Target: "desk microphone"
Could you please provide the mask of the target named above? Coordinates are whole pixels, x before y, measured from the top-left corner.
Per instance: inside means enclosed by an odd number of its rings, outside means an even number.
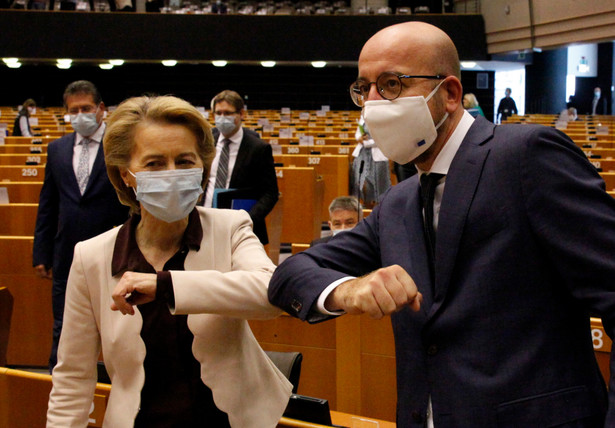
[[[365,161],[363,158],[360,163],[359,169],[359,173],[357,189],[357,196],[356,194],[357,200],[357,209],[358,219],[361,219],[361,204],[360,200],[361,188],[361,179],[364,167]]]

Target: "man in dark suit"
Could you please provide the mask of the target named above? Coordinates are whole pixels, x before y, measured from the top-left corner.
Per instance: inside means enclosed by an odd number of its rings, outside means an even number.
[[[275,272],[269,287],[269,299],[292,315],[313,323],[337,315],[367,313],[377,319],[390,314],[395,337],[397,370],[398,427],[615,427],[615,381],[611,381],[609,398],[595,359],[589,322],[590,310],[601,317],[609,336],[615,335],[615,202],[605,191],[604,181],[571,140],[555,129],[534,125],[497,126],[480,117],[475,119],[463,110],[458,55],[446,33],[426,23],[409,22],[382,29],[365,44],[359,59],[359,79],[350,87],[354,102],[361,106],[375,141],[386,156],[401,164],[414,160],[420,174],[393,187],[365,220],[349,232],[287,259]]]
[[[57,348],[62,327],[66,284],[76,242],[88,239],[124,222],[128,215],[128,209],[121,204],[107,176],[102,144],[105,125],[103,121],[105,107],[97,88],[89,81],[77,81],[68,85],[64,93],[64,105],[71,118],[72,125],[76,132],[65,136],[49,144],[44,182],[40,195],[33,247],[33,265],[38,275],[52,280],[52,302],[54,319],[52,348],[49,363],[50,371],[55,367]]]
[[[263,245],[268,244],[268,240],[265,218],[275,205],[278,199],[278,188],[271,146],[259,138],[257,132],[241,127],[245,112],[243,99],[237,92],[225,90],[214,97],[211,103],[211,108],[214,115],[216,126],[213,130],[213,135],[216,142],[216,155],[212,163],[208,185],[206,191],[204,202],[204,207],[211,207],[214,199],[215,189],[237,189],[238,199],[251,199],[253,203],[248,212],[253,222],[253,230]]]
[[[509,117],[515,114],[519,114],[517,109],[516,104],[513,98],[511,98],[511,89],[506,87],[505,92],[505,97],[500,100],[497,111],[497,117],[498,123],[504,122]]]
[[[328,242],[334,236],[341,232],[350,230],[356,226],[363,217],[363,212],[362,207],[357,198],[353,196],[339,196],[332,201],[328,207],[329,217],[328,225],[332,235],[322,237],[312,241],[310,245],[312,246]]]

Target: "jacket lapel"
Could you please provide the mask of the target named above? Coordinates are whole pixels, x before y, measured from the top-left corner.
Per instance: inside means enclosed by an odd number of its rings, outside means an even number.
[[[249,154],[249,149],[248,145],[243,143],[247,137],[244,129],[244,135],[240,144],[236,159],[231,176],[229,183],[229,187],[239,187],[235,184],[238,178],[238,177],[241,172],[242,166],[247,164],[247,158]]]
[[[440,209],[436,244],[435,289],[434,303],[430,311],[432,317],[442,304],[444,300],[449,287],[464,227],[472,201],[480,180],[484,165],[491,147],[487,143],[493,136],[495,125],[479,117],[470,128],[453,160],[446,179],[443,197]]]
[[[60,170],[64,172],[66,179],[64,182],[72,188],[71,194],[81,197],[79,187],[73,166],[73,160],[74,146],[76,137],[76,133],[73,133],[63,144],[59,146],[59,150],[58,160],[61,164]]]

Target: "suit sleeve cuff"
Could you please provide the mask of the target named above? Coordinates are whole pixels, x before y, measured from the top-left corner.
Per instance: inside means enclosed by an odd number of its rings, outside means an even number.
[[[330,293],[341,284],[345,282],[355,278],[355,277],[348,276],[339,279],[335,281],[326,287],[320,295],[316,303],[316,308],[320,313],[325,315],[336,316],[342,315],[346,312],[342,311],[328,311],[325,307],[325,302]]]
[[[171,273],[168,271],[157,271],[157,279],[156,300],[160,299],[164,300],[167,304],[170,310],[173,311],[175,307],[174,291],[173,286]]]

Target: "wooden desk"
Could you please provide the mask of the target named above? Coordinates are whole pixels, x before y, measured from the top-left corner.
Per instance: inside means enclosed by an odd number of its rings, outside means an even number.
[[[347,155],[302,155],[274,155],[274,162],[281,163],[286,167],[313,167],[318,175],[322,177],[324,181],[324,202],[321,208],[319,222],[325,222],[329,220],[328,205],[335,198],[341,195],[347,195],[349,192],[349,160]],[[306,242],[304,241],[290,240],[285,242]]]
[[[10,144],[33,145],[37,145],[48,144],[57,139],[58,138],[52,137],[44,137],[40,136],[36,137],[21,137],[9,136],[4,139],[5,144]]]
[[[46,154],[47,150],[48,144],[29,145],[23,144],[5,144],[0,146],[0,153],[5,154],[32,154],[36,155],[41,154]]]
[[[610,354],[612,346],[612,341],[607,335],[602,324],[601,319],[592,317],[590,321],[592,337],[595,354],[599,367],[605,381],[608,385],[610,378]]]
[[[34,235],[34,231],[36,220],[38,207],[38,203],[11,203],[7,204],[0,204],[0,235],[21,236],[25,236]]]
[[[318,177],[314,168],[276,167],[276,172],[279,190],[284,200],[282,219],[282,229],[281,242],[286,243],[296,242],[301,243],[308,243],[320,236],[321,222],[319,215],[322,209],[324,185],[323,180]]]
[[[302,371],[298,390],[299,394],[327,399],[331,408],[339,411],[387,420],[394,420],[396,413],[396,380],[395,353],[393,335],[390,319],[374,320],[365,315],[361,316],[346,316],[318,324],[309,324],[292,317],[285,315],[272,320],[260,321],[250,321],[251,329],[264,350],[281,351],[298,351],[303,353]]]
[[[341,412],[331,411],[331,418],[333,424],[345,427],[354,428],[356,425],[356,428],[395,428],[397,423],[382,420],[380,419],[373,419]],[[282,417],[278,426],[278,428],[323,428],[328,426]]]
[[[52,384],[50,375],[10,369],[0,366],[0,426],[14,428],[28,428],[45,426],[48,399]],[[92,409],[90,413],[89,427],[101,427],[112,385],[98,383],[95,390]],[[369,418],[335,411],[331,411],[332,422],[337,425],[353,428],[353,418],[369,422],[377,422],[379,425],[364,425],[360,428],[395,428],[395,423],[382,420]],[[278,425],[279,428],[323,428],[323,425],[315,424],[282,417]]]
[[[53,319],[51,301],[51,281],[40,278],[36,275],[32,266],[32,254],[33,236],[0,236],[0,285],[8,288],[13,297],[14,302],[7,356],[7,364],[12,365],[34,366],[47,367],[51,344]]]
[[[0,181],[0,188],[6,188],[9,199],[9,203],[39,203],[40,193],[43,183],[43,177],[40,177],[40,181]]]
[[[47,155],[38,153],[34,154],[30,153],[22,154],[0,154],[0,165],[27,166],[29,166],[33,164],[38,165],[44,165],[46,162]]]
[[[0,180],[19,181],[44,181],[45,166],[14,166],[0,165]]]
[[[46,416],[49,394],[52,387],[51,375],[10,369],[0,366],[0,426],[10,428],[21,428],[44,427],[46,423]],[[98,383],[94,394],[93,405],[91,409],[88,427],[102,427],[103,420],[111,385]]]

